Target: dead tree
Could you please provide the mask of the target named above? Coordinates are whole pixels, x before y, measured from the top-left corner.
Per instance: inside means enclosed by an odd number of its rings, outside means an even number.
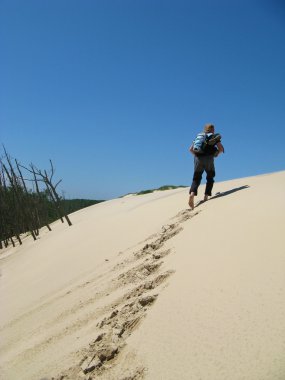
[[[5,222],[6,216],[6,212],[5,207],[6,209],[5,199],[5,195],[3,183],[2,165],[1,165],[0,178],[0,249],[4,249],[3,248],[2,240],[5,240],[5,227],[6,223]],[[0,163],[1,164],[1,160]]]
[[[33,174],[33,177],[36,190],[36,193],[38,197],[40,206],[40,215],[43,215],[43,219],[44,223],[50,232],[52,230],[48,222],[48,217],[46,208],[44,204],[44,201],[42,193],[40,192],[38,182],[34,168],[35,167],[31,164],[30,166]]]
[[[9,239],[12,243],[14,245],[13,239],[10,238],[15,235],[20,244],[22,244],[21,238],[20,238],[22,218],[20,214],[21,214],[21,210],[17,201],[16,200],[16,195],[11,187],[8,187],[7,182],[6,184],[4,165],[1,159],[0,162],[0,168],[1,166],[0,175],[0,240],[3,240],[5,247],[7,247]],[[12,180],[14,187],[16,186],[16,182]],[[0,248],[3,248],[2,242]]]
[[[23,197],[14,176],[14,172],[12,169],[12,174],[10,174],[8,170],[4,164],[3,165],[4,171],[5,171],[9,180],[10,184],[11,187],[17,203],[15,208],[19,207],[22,212],[24,224],[27,228],[27,229],[31,234],[34,240],[36,240],[36,235],[32,227],[32,223],[30,218],[29,217],[27,209],[27,205],[23,201]]]
[[[56,190],[57,186],[63,181],[59,180],[55,185],[53,182],[53,178],[55,171],[51,160],[50,159],[51,171],[49,175],[45,169],[43,172],[32,164],[30,166],[32,170],[29,169],[25,167],[21,166],[37,177],[38,177],[42,178],[37,180],[40,181],[44,183],[49,194],[62,221],[63,221],[63,216],[67,222],[70,227],[72,224],[62,205],[61,199],[60,198]]]
[[[9,167],[10,174],[4,163],[2,164],[5,172],[6,172],[8,178],[15,197],[16,202],[15,206],[15,210],[20,210],[24,225],[24,228],[30,232],[34,240],[36,240],[37,230],[36,224],[31,205],[29,200],[28,193],[24,180],[22,186],[18,177],[15,172],[9,156],[4,146],[5,157]],[[25,193],[26,190],[26,195]]]
[[[38,200],[34,199],[33,194],[29,193],[24,179],[17,160],[15,159],[16,166],[19,174],[19,181],[20,181],[24,191],[25,205],[26,205],[31,217],[31,222],[36,236],[40,235],[39,234],[40,222],[39,214],[39,210],[37,206],[37,201]]]

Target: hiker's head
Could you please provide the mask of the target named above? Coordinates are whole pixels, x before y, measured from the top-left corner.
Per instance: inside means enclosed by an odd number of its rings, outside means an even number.
[[[204,127],[204,132],[207,133],[214,133],[214,130],[215,128],[213,124],[206,124]]]

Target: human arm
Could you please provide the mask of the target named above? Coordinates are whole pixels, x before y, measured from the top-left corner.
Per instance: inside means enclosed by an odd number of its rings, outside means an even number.
[[[221,142],[219,142],[215,145],[217,145],[218,151],[218,152],[217,156],[222,153],[224,153],[224,148]]]
[[[193,153],[191,154],[195,155],[194,151],[193,144],[192,144],[189,149],[190,153]]]

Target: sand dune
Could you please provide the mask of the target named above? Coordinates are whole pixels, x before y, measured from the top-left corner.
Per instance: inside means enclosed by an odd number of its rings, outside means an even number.
[[[43,230],[39,241],[25,240],[23,246],[4,250],[0,255],[1,277],[0,351],[1,379],[9,380],[70,379],[98,379],[201,380],[285,380],[285,250],[284,246],[285,204],[284,196],[285,172],[216,183],[214,189],[218,194],[190,211],[187,207],[188,189],[179,189],[117,199],[95,205],[71,215],[73,227],[56,222],[51,233]],[[203,185],[197,200],[203,197]]]

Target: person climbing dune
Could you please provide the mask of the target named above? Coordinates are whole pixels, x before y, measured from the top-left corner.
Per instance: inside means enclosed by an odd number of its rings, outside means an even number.
[[[192,183],[189,192],[189,200],[188,204],[193,211],[194,207],[194,198],[198,193],[198,188],[201,182],[202,178],[203,172],[206,171],[206,186],[205,190],[204,201],[208,200],[209,196],[211,196],[214,182],[215,172],[214,158],[218,157],[222,153],[224,153],[224,148],[221,142],[221,135],[215,132],[215,128],[213,124],[206,124],[203,132],[199,133],[193,142],[189,149],[189,150],[194,156],[194,171]]]

